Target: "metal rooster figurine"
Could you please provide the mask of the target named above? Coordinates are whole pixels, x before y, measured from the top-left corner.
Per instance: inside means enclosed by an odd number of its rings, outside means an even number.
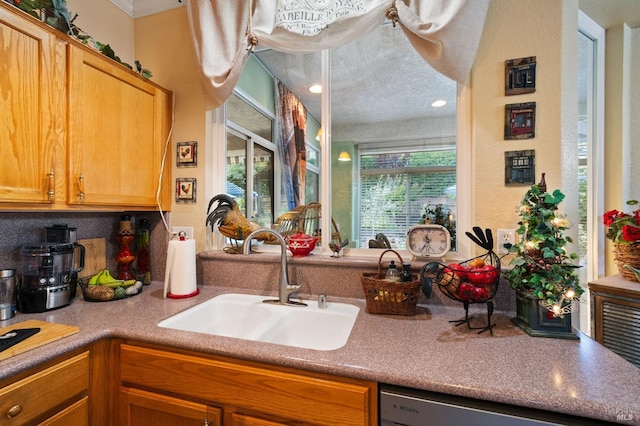
[[[237,240],[243,240],[252,232],[263,227],[257,223],[250,220],[241,212],[237,203],[232,197],[226,194],[218,194],[210,200],[207,211],[208,215],[206,221],[206,225],[211,226],[212,231],[214,231],[214,226],[218,224],[218,229],[222,235],[229,238],[238,246]],[[275,242],[275,236],[265,233],[257,235],[256,239],[260,241]],[[211,208],[217,201],[217,205],[212,211]]]

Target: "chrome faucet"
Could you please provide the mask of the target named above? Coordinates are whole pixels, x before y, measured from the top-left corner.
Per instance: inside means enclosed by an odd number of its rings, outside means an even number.
[[[279,296],[278,300],[264,300],[265,303],[277,303],[287,305],[306,306],[306,303],[290,300],[291,294],[295,293],[301,288],[301,284],[295,285],[290,285],[289,282],[288,266],[287,261],[287,246],[283,237],[275,230],[267,228],[262,228],[252,232],[243,242],[243,254],[247,255],[250,254],[251,244],[251,240],[257,235],[265,233],[273,235],[281,247],[281,268],[279,276]]]

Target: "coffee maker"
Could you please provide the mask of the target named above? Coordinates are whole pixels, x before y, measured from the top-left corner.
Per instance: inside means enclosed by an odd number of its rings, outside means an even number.
[[[68,243],[73,244],[74,248],[73,262],[71,270],[71,293],[70,297],[71,301],[76,297],[78,273],[83,270],[85,258],[85,247],[77,243],[77,228],[69,226],[65,224],[55,224],[49,227],[45,227],[45,236],[44,241],[48,243]]]
[[[17,307],[20,312],[27,313],[43,312],[69,305],[74,300],[76,293],[78,272],[84,268],[84,247],[73,242],[47,242],[23,245],[21,249],[22,267],[21,280],[17,293]],[[65,232],[73,228],[63,229],[61,234],[57,233],[62,229],[56,228],[52,235],[47,227],[47,239],[53,238],[53,234],[60,236],[55,238],[67,240],[75,239],[75,233]]]

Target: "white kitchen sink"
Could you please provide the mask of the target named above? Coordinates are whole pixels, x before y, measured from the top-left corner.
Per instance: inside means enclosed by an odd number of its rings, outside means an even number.
[[[229,293],[217,296],[160,322],[158,326],[168,328],[284,345],[320,350],[335,350],[345,345],[349,337],[359,311],[359,306],[343,303],[327,302],[325,309],[319,309],[317,301],[304,301],[309,306],[291,306],[276,304],[262,303],[268,296]]]

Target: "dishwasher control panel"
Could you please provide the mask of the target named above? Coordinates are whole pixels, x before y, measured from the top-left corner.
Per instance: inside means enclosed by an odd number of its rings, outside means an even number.
[[[482,402],[473,399],[474,404],[463,404],[464,398],[458,397],[460,404],[448,401],[446,397],[441,400],[435,399],[431,393],[410,389],[381,386],[380,395],[380,426],[464,426],[468,425],[479,426],[534,426],[567,424],[526,417],[519,414],[517,407],[510,407],[514,412],[510,413],[501,406],[500,412],[492,411],[492,404],[487,401],[484,408]]]

